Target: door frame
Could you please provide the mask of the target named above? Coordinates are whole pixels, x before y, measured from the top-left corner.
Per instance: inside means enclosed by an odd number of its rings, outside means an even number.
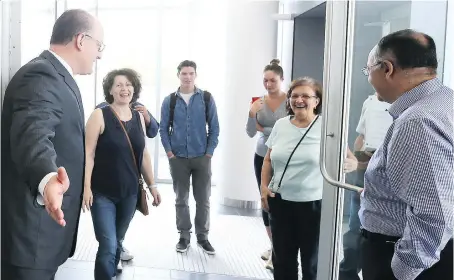
[[[321,220],[319,246],[318,267],[324,269],[318,269],[317,280],[338,279],[339,255],[342,225],[343,215],[344,188],[354,190],[355,186],[344,184],[344,176],[341,170],[343,159],[346,154],[346,145],[348,137],[348,123],[345,119],[349,114],[350,84],[350,74],[352,66],[352,47],[354,35],[355,0],[345,0],[343,1],[326,1],[326,8],[325,45],[323,86],[324,90],[324,98],[322,106],[322,136],[320,156],[320,167],[325,179],[323,189],[323,205],[321,213]]]

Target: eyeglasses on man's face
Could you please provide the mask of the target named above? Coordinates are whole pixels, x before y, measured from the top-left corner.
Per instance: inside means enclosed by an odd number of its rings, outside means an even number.
[[[379,61],[374,64],[363,68],[362,67],[362,71],[365,76],[369,76],[372,68],[381,64],[382,62],[383,61]]]
[[[98,47],[98,51],[101,52],[105,49],[105,44],[92,36],[88,34],[85,34],[83,35],[95,41]]]

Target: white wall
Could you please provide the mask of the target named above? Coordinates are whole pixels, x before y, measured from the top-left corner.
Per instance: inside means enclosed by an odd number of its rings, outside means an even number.
[[[284,81],[282,84],[282,90],[287,91],[288,86],[291,82],[291,78],[293,55],[293,38],[294,20],[278,20],[277,53],[276,57],[280,59],[284,74]],[[291,13],[291,10],[289,10],[289,5],[281,3],[279,5],[279,14]]]
[[[224,106],[224,110],[219,114],[221,132],[219,145],[222,146],[219,163],[215,168],[219,174],[217,186],[221,188],[221,195],[230,200],[255,202],[259,200],[259,193],[253,167],[253,160],[255,151],[256,139],[251,139],[246,135],[245,127],[247,120],[251,97],[266,94],[262,83],[263,77],[263,69],[276,54],[277,48],[277,22],[270,16],[278,12],[278,3],[273,1],[227,1],[227,11],[226,38],[227,46],[225,55],[225,97],[216,101]]]

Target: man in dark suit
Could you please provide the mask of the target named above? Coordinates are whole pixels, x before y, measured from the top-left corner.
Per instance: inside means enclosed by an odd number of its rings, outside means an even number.
[[[83,186],[85,153],[84,144],[84,112],[80,93],[73,76],[79,74],[91,74],[94,62],[99,59],[104,48],[102,27],[94,17],[82,10],[70,10],[63,13],[56,21],[53,30],[49,49],[19,69],[10,82],[5,93],[1,122],[1,147],[2,151],[1,178],[1,243],[2,251],[1,278],[11,280],[49,280],[54,279],[58,267],[74,254],[81,206]]]

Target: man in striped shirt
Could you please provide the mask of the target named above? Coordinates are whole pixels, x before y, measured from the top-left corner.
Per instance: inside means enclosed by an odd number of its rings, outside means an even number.
[[[437,58],[434,40],[428,35],[407,29],[390,34],[382,38],[370,54],[367,65],[363,70],[381,100],[392,104],[389,109],[393,122],[386,135],[383,143],[377,150],[370,161],[365,176],[364,190],[361,195],[361,207],[359,213],[362,229],[361,247],[363,263],[363,280],[383,280],[394,279],[405,280],[422,279],[453,280],[454,177],[453,142],[453,90],[444,86],[437,77]]]

